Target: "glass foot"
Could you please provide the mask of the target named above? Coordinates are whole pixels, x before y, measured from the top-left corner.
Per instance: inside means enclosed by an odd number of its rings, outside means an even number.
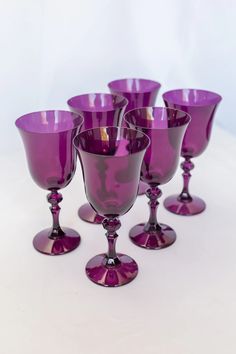
[[[165,208],[169,211],[175,214],[186,216],[189,216],[198,214],[204,211],[206,207],[206,205],[204,201],[198,197],[194,196],[192,196],[192,200],[190,201],[181,201],[181,200],[178,195],[173,195],[165,199],[164,204]]]
[[[95,224],[101,224],[104,219],[104,217],[96,213],[90,205],[91,204],[87,204],[89,203],[83,205],[79,208],[78,213],[79,217],[84,221]]]
[[[48,237],[51,233],[51,228],[47,229],[43,230],[36,235],[33,240],[33,245],[36,250],[44,254],[53,256],[56,255],[62,255],[72,251],[73,250],[79,246],[80,242],[80,236],[76,231],[69,228],[63,228],[65,235],[59,239],[53,239]]]
[[[94,282],[100,285],[107,287],[116,287],[124,285],[130,282],[137,276],[138,270],[138,266],[136,262],[130,257],[126,255],[118,253],[117,255],[120,261],[120,264],[113,266],[105,266],[106,260],[106,254],[101,254],[96,256],[89,261],[86,266],[86,273],[89,279]]]
[[[147,184],[141,181],[139,182],[138,195],[144,195],[146,191],[149,187]]]
[[[129,235],[130,238],[133,243],[138,246],[147,249],[153,249],[151,250],[165,248],[169,246],[175,242],[176,238],[176,234],[174,230],[168,226],[164,224],[160,224],[161,228],[162,228],[161,231],[157,232],[151,232],[145,231],[144,226],[145,228],[145,223],[141,223],[141,224],[136,225],[130,230]]]

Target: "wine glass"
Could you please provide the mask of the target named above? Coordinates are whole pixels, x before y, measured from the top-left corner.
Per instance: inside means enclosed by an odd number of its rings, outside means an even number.
[[[195,167],[191,160],[191,159],[200,155],[206,148],[209,142],[214,118],[217,107],[222,98],[221,96],[216,93],[204,90],[194,89],[179,89],[165,92],[162,96],[167,107],[179,109],[188,113],[191,117],[191,121],[186,131],[183,141],[181,155],[185,160],[181,163],[181,167],[183,170],[183,179],[184,183],[182,191],[179,195],[172,195],[165,199],[164,204],[167,210],[173,213],[186,216],[189,216],[201,213],[205,209],[206,205],[202,199],[196,196],[190,195],[189,190],[189,181],[191,176],[190,171]]]
[[[124,97],[118,95],[101,93],[91,93],[76,96],[69,99],[67,103],[71,111],[81,114],[84,118],[84,122],[81,130],[83,130],[100,127],[101,126],[120,126],[124,112],[128,102]],[[81,219],[87,222],[95,224],[101,224],[103,220],[103,217],[95,212],[88,203],[83,205],[79,209],[78,214]]]
[[[138,108],[151,106],[155,105],[156,98],[161,85],[160,83],[152,80],[145,79],[130,78],[122,79],[112,81],[107,84],[111,92],[115,94],[119,94],[127,98],[128,104],[126,108],[126,112],[133,109]],[[138,195],[143,195],[148,187],[148,186],[140,180]]]
[[[24,115],[17,119],[15,123],[21,135],[24,145],[29,168],[32,178],[39,187],[51,191],[46,198],[51,205],[50,209],[52,214],[53,222],[52,227],[41,231],[34,237],[33,242],[35,249],[42,253],[49,255],[60,255],[71,251],[79,245],[80,241],[80,235],[75,231],[69,228],[61,228],[59,222],[59,216],[60,208],[58,204],[62,201],[62,195],[57,191],[68,185],[72,179],[76,168],[76,152],[73,143],[73,139],[79,131],[80,127],[83,122],[83,118],[79,115],[66,111],[55,110],[35,112]]]
[[[125,214],[131,208],[135,201],[137,195],[140,172],[141,165],[145,151],[149,144],[149,139],[146,135],[139,131],[127,128],[113,127],[101,127],[84,131],[75,137],[74,144],[78,152],[82,168],[86,195],[88,200],[96,212],[104,216],[103,225],[106,231],[106,235],[108,242],[108,252],[94,257],[86,264],[86,272],[89,279],[98,284],[109,287],[114,287],[126,284],[133,280],[137,276],[138,268],[137,263],[130,257],[124,254],[116,253],[115,245],[118,236],[116,232],[121,226],[119,216]]]
[[[141,247],[149,249],[160,249],[171,245],[176,239],[175,231],[168,225],[158,223],[156,216],[157,207],[159,203],[158,200],[162,193],[158,186],[169,182],[173,176],[177,168],[180,152],[183,137],[188,124],[191,118],[188,114],[182,111],[174,109],[159,107],[145,107],[127,112],[124,117],[125,120],[129,126],[145,133],[150,139],[151,143],[145,154],[141,169],[141,180],[145,182],[149,185],[149,189],[147,189],[146,194],[149,199],[150,212],[150,216],[147,223],[141,223],[135,226],[130,230],[129,235],[133,243]]]

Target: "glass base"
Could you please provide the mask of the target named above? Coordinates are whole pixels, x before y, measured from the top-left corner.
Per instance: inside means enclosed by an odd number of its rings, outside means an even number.
[[[155,250],[165,248],[171,245],[175,242],[176,238],[176,234],[174,230],[168,226],[164,224],[160,224],[161,228],[162,229],[158,232],[153,231],[151,232],[147,232],[144,228],[146,224],[145,223],[141,223],[141,224],[136,225],[130,230],[129,235],[130,238],[133,243],[138,246],[146,249],[150,249]]]
[[[72,251],[73,250],[79,246],[81,240],[80,236],[75,230],[68,228],[63,228],[63,230],[65,234],[64,236],[58,239],[54,239],[50,238],[49,237],[51,233],[51,228],[50,228],[43,230],[36,235],[33,240],[33,245],[35,249],[41,253],[54,256],[55,255],[62,255]]]
[[[178,195],[173,195],[165,199],[164,204],[165,208],[169,211],[175,214],[186,216],[189,216],[198,214],[204,211],[206,207],[206,205],[204,201],[200,198],[195,196],[192,196],[192,200],[190,201],[181,201],[181,200]]]
[[[148,184],[145,183],[141,181],[139,182],[138,195],[143,195],[147,194],[145,193],[148,188],[149,188]]]
[[[130,282],[137,276],[138,270],[138,266],[136,262],[130,257],[126,255],[118,253],[117,255],[120,261],[120,264],[113,266],[105,266],[106,260],[106,254],[101,254],[96,256],[89,261],[86,266],[86,273],[89,279],[95,283],[107,287],[116,287],[124,285]]]
[[[83,205],[79,208],[78,213],[79,217],[84,221],[95,224],[101,224],[104,219],[104,217],[96,213],[93,209],[89,203]]]

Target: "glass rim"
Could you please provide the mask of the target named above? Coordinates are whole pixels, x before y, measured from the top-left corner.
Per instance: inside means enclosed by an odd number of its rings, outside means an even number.
[[[103,156],[107,158],[121,158],[125,156],[134,155],[146,150],[150,145],[151,141],[147,134],[143,133],[142,131],[138,131],[140,133],[141,133],[143,138],[147,141],[146,146],[141,149],[138,151],[134,152],[131,154],[123,155],[119,156],[109,155],[104,155],[96,153],[89,152],[85,150],[84,150],[77,145],[75,141],[78,140],[81,135],[86,132],[91,131],[109,128],[120,130],[127,130],[135,132],[137,132],[137,130],[137,129],[127,127],[115,126],[100,126],[102,127],[91,128],[84,130],[78,133],[73,139],[73,144],[74,148],[78,151],[81,151],[89,155],[98,156]]]
[[[223,99],[221,95],[213,91],[203,89],[193,88],[177,88],[179,89],[175,89],[169,90],[163,93],[162,96],[163,100],[167,100],[166,101],[174,104],[178,104],[182,106],[191,107],[202,107],[207,106],[210,104],[216,104],[220,102]],[[191,104],[185,101],[186,102],[175,102],[171,99],[167,99],[166,96],[168,96],[170,94],[179,92],[183,92],[184,91],[194,91],[198,92],[211,94],[215,96],[210,99],[207,99],[206,102],[198,103],[191,103]]]
[[[62,132],[66,132],[74,129],[79,127],[83,124],[84,120],[83,116],[81,114],[72,112],[71,111],[56,109],[52,110],[45,110],[30,112],[23,115],[17,118],[15,122],[15,126],[21,131],[32,134],[48,134],[46,135],[53,134],[57,134]],[[40,131],[25,129],[24,127],[20,126],[20,122],[31,115],[45,113],[52,113],[54,112],[66,113],[75,118],[71,121],[74,121],[76,124],[78,120],[78,123],[74,127],[68,128],[63,129],[63,128],[53,132],[54,131],[49,132],[45,131]]]
[[[186,116],[186,121],[182,124],[178,126],[168,127],[149,127],[142,125],[135,125],[138,127],[146,129],[159,130],[166,130],[173,129],[184,126],[191,122],[192,119],[190,114],[182,110],[173,108],[157,106],[143,106],[145,107],[140,107],[130,110],[125,113],[123,118],[126,123],[128,124],[132,124],[131,122],[127,121],[126,116],[129,113],[139,110],[156,109],[160,110],[169,111],[167,110],[176,111],[182,113]],[[178,120],[181,119],[185,118],[183,117],[179,117]]]
[[[141,78],[128,77],[126,78],[116,79],[109,82],[108,82],[107,86],[111,89],[116,91],[120,93],[130,93],[128,94],[135,93],[145,93],[150,92],[150,89],[136,90],[120,90],[122,89],[112,87],[114,83],[123,82],[130,80],[134,80],[145,81],[153,84],[154,87],[159,88],[161,87],[161,83],[157,81],[151,79]]]
[[[100,92],[92,92],[88,93],[85,93],[73,96],[74,97],[70,97],[67,101],[67,104],[71,109],[76,110],[76,109],[80,110],[84,112],[112,112],[116,110],[118,108],[123,108],[127,106],[129,102],[128,101],[125,97],[119,94],[114,93],[110,93],[104,92],[106,93]],[[96,108],[96,110],[89,110],[88,107],[84,109],[83,108],[79,108],[71,105],[70,101],[79,97],[85,97],[91,95],[100,95],[111,97],[116,97],[120,98],[120,102],[116,103],[117,107],[106,109],[105,110],[103,109]]]

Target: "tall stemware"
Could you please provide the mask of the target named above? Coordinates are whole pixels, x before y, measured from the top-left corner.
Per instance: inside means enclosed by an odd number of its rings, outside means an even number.
[[[188,113],[192,119],[186,131],[183,141],[181,155],[185,160],[181,163],[181,167],[183,170],[183,183],[184,181],[182,192],[178,195],[172,195],[165,199],[164,204],[167,210],[173,213],[186,216],[189,216],[201,213],[205,209],[206,205],[202,199],[196,196],[191,195],[189,191],[189,183],[191,175],[190,171],[195,167],[191,159],[201,155],[205,150],[209,142],[213,123],[217,107],[222,98],[216,93],[204,90],[194,89],[177,89],[164,93],[163,96],[164,102],[167,107],[179,109]]]
[[[107,84],[111,92],[115,94],[119,94],[127,98],[128,104],[126,108],[126,112],[133,109],[138,108],[145,107],[154,106],[161,84],[156,81],[146,79],[131,78],[121,79],[112,81]],[[144,182],[140,181],[138,195],[143,195],[148,187]]]
[[[68,185],[72,179],[76,168],[76,152],[73,143],[73,139],[79,131],[80,127],[83,122],[83,118],[70,112],[64,111],[52,110],[50,111],[44,111],[29,113],[17,119],[15,123],[18,128],[24,144],[28,165],[32,178],[38,186],[50,192],[46,198],[51,205],[50,209],[52,214],[53,222],[52,227],[41,231],[34,237],[33,242],[35,249],[42,253],[49,255],[60,255],[71,251],[79,245],[80,241],[80,235],[74,230],[67,227],[60,228],[59,217],[60,208],[59,204],[62,200],[62,196],[58,191]]]
[[[150,214],[148,223],[141,223],[135,226],[130,230],[129,235],[133,243],[141,247],[149,249],[160,249],[171,245],[176,239],[176,232],[169,226],[164,224],[158,223],[156,216],[157,208],[159,203],[158,200],[162,194],[159,186],[169,182],[175,173],[179,159],[182,141],[185,131],[190,120],[190,116],[185,112],[173,109],[160,107],[147,107],[133,110],[126,113],[124,118],[129,126],[145,133],[150,139],[150,145],[145,154],[141,169],[141,180],[147,183],[149,187],[145,193],[149,200]]]
[[[71,111],[81,114],[84,118],[84,122],[81,131],[93,128],[97,128],[101,126],[120,126],[122,121],[123,115],[126,107],[128,103],[127,99],[121,96],[113,94],[99,93],[92,93],[75,96],[69,99],[67,103]],[[91,204],[86,203],[79,208],[78,213],[79,217],[83,220],[95,224],[101,224],[103,220],[103,217],[95,212],[90,205]]]
[[[121,224],[119,220],[119,216],[127,213],[134,203],[137,195],[140,172],[141,165],[145,151],[149,144],[149,138],[143,133],[133,129],[116,127],[101,127],[81,132],[74,140],[74,144],[78,152],[82,168],[86,195],[88,200],[96,212],[104,216],[103,225],[106,231],[106,235],[108,242],[108,252],[94,257],[87,263],[86,269],[86,273],[90,280],[100,285],[108,287],[114,287],[126,284],[135,278],[138,272],[138,267],[136,262],[130,257],[121,253],[116,253],[117,230],[120,228]]]

